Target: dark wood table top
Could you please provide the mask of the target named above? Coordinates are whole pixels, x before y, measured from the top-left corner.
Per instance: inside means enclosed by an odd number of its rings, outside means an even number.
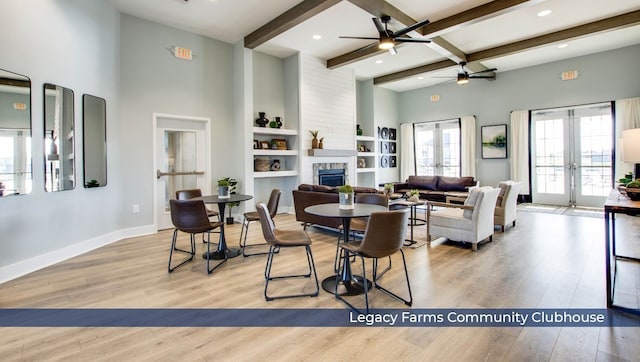
[[[196,198],[195,199],[203,200],[206,203],[211,204],[215,203],[218,204],[223,203],[238,202],[250,200],[254,197],[250,195],[236,194],[231,194],[229,198],[221,198],[216,195],[209,195]]]
[[[339,203],[328,203],[326,204],[319,204],[310,206],[304,209],[307,213],[325,217],[336,218],[346,218],[365,217],[374,212],[384,212],[388,211],[388,208],[378,205],[358,203],[354,203],[354,209],[339,209]]]
[[[622,195],[617,189],[612,189],[604,205],[605,212],[609,212],[626,213],[636,214],[640,213],[640,201],[634,201],[630,199],[626,195]]]

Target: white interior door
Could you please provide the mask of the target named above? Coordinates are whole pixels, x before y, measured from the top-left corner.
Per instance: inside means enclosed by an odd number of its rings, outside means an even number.
[[[612,146],[613,124],[610,103],[555,110],[533,111],[532,118],[533,125],[532,130],[533,140],[532,144],[533,164],[533,188],[532,197],[534,203],[567,206],[586,206],[601,207],[612,186]]]
[[[209,151],[209,120],[196,118],[166,115],[154,115],[155,131],[155,163],[155,186],[154,211],[157,230],[172,228],[169,204],[169,199],[175,199],[175,191],[185,189],[200,189],[204,195],[211,194],[210,174],[208,157]]]

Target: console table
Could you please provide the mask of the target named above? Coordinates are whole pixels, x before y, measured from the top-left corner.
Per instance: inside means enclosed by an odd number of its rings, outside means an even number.
[[[616,235],[615,214],[640,215],[640,201],[633,201],[621,194],[618,190],[614,189],[610,193],[604,205],[605,227],[605,253],[606,291],[607,307],[612,308],[619,309],[636,314],[640,314],[640,309],[626,307],[614,304],[616,269],[616,264],[618,260],[633,262],[640,262],[639,258],[628,256],[618,255],[616,251]]]

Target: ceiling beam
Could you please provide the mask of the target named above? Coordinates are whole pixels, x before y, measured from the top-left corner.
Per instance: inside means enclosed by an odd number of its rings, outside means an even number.
[[[244,45],[246,48],[253,49],[277,36],[308,19],[333,6],[343,0],[305,0],[278,16],[266,24],[251,33],[244,38]]]
[[[640,24],[640,10],[635,11],[577,26],[531,38],[476,52],[467,54],[467,62],[476,62],[499,57],[532,49],[556,42],[563,41],[588,35],[600,32],[609,31],[624,27]],[[423,73],[443,69],[450,66],[443,62],[437,62],[377,77],[374,78],[374,84],[381,84],[396,81]]]
[[[552,43],[576,38],[600,32],[615,30],[615,29],[630,26],[640,23],[640,10],[635,11],[604,19],[535,37],[512,43],[468,54],[468,61],[477,61],[490,59],[524,51],[529,50]]]
[[[428,37],[435,37],[450,31],[509,12],[516,10],[524,6],[529,6],[545,0],[495,0],[493,1],[448,17],[428,24],[422,28],[417,30],[418,33]],[[360,49],[347,53],[338,56],[327,60],[327,68],[334,69],[346,65],[386,52],[375,47],[365,47],[364,52]],[[370,1],[378,6],[368,5],[369,1],[363,0],[349,0],[354,4],[375,15],[374,11],[385,5],[378,3],[386,3],[380,0]],[[404,25],[410,25],[417,22],[408,16]],[[366,5],[361,5],[358,3],[366,3]]]
[[[410,25],[417,23],[417,21],[397,8],[391,4],[384,0],[348,0],[350,2],[378,18],[380,18],[384,15],[388,15],[393,19],[405,25],[405,26]]]

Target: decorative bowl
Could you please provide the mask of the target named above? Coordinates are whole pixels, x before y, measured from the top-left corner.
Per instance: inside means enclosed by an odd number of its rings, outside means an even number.
[[[626,190],[626,194],[629,198],[630,199],[634,201],[640,201],[640,188],[631,188],[627,187]]]

